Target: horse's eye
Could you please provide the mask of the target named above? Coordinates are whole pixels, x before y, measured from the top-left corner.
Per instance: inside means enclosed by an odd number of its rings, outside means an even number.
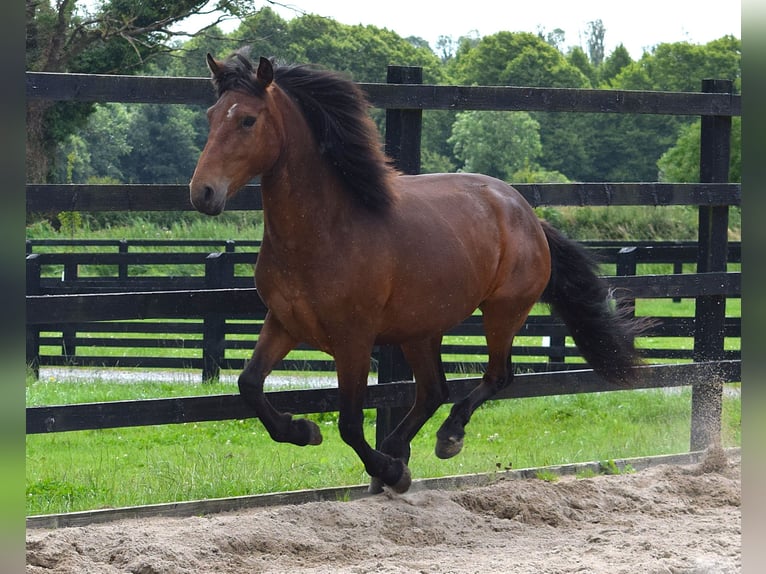
[[[246,116],[242,121],[242,126],[248,128],[253,126],[256,122],[256,118],[253,116]]]

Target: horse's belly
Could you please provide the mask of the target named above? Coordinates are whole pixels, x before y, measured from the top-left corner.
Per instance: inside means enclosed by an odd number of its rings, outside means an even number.
[[[377,338],[378,344],[390,344],[399,343],[409,340],[419,340],[443,334],[470,316],[478,307],[482,300],[479,296],[468,297],[464,294],[452,296],[437,292],[424,299],[415,299],[411,298],[405,303],[387,308],[383,318],[380,331]]]

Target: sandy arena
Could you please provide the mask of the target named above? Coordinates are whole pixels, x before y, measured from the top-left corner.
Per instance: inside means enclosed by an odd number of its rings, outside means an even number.
[[[53,530],[31,529],[27,531],[27,573],[239,574],[250,573],[412,573],[427,574],[468,573],[581,573],[712,574],[741,572],[741,454],[712,452],[699,464],[685,466],[661,465],[635,473],[580,479],[564,477],[554,483],[535,479],[500,481],[492,485],[457,491],[424,491],[401,495],[387,494],[346,502],[321,502],[265,508],[200,517],[137,519]]]

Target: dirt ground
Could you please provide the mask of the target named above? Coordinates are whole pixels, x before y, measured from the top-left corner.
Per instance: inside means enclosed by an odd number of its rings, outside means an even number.
[[[425,491],[402,495],[385,494],[348,502],[321,502],[265,508],[202,517],[139,519],[55,530],[35,529],[27,531],[27,574],[49,573],[218,574],[263,573],[500,573],[583,573],[710,574],[741,572],[740,454],[710,453],[701,464],[685,466],[658,466],[635,473],[580,479],[565,477],[553,483],[537,479],[501,481],[491,485],[458,491]]]

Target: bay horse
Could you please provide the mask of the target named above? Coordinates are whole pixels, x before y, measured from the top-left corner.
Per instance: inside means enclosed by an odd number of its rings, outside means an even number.
[[[255,65],[243,48],[222,61],[206,55],[218,101],[207,110],[210,132],[190,183],[190,199],[196,210],[211,215],[221,214],[228,199],[253,178],[260,175],[264,218],[263,238],[255,269],[255,285],[268,310],[252,355],[238,379],[239,392],[275,441],[304,445],[319,445],[323,438],[316,423],[276,411],[264,395],[264,380],[278,362],[301,341],[328,353],[335,359],[339,392],[339,433],[358,455],[371,479],[370,492],[380,492],[384,485],[399,493],[410,487],[410,440],[449,397],[440,351],[443,334],[480,308],[489,359],[481,383],[455,405],[437,433],[435,452],[439,458],[451,458],[462,449],[466,425],[475,409],[513,380],[510,359],[513,339],[538,299],[549,304],[563,318],[583,356],[597,373],[616,383],[629,384],[632,367],[641,362],[632,342],[641,329],[612,298],[588,251],[539,219],[524,198],[507,183],[478,173],[403,175],[395,170],[383,152],[361,88],[341,74],[308,66],[277,66],[264,57]],[[410,411],[376,451],[363,435],[363,403],[374,345],[399,345],[414,374],[417,395]]]

